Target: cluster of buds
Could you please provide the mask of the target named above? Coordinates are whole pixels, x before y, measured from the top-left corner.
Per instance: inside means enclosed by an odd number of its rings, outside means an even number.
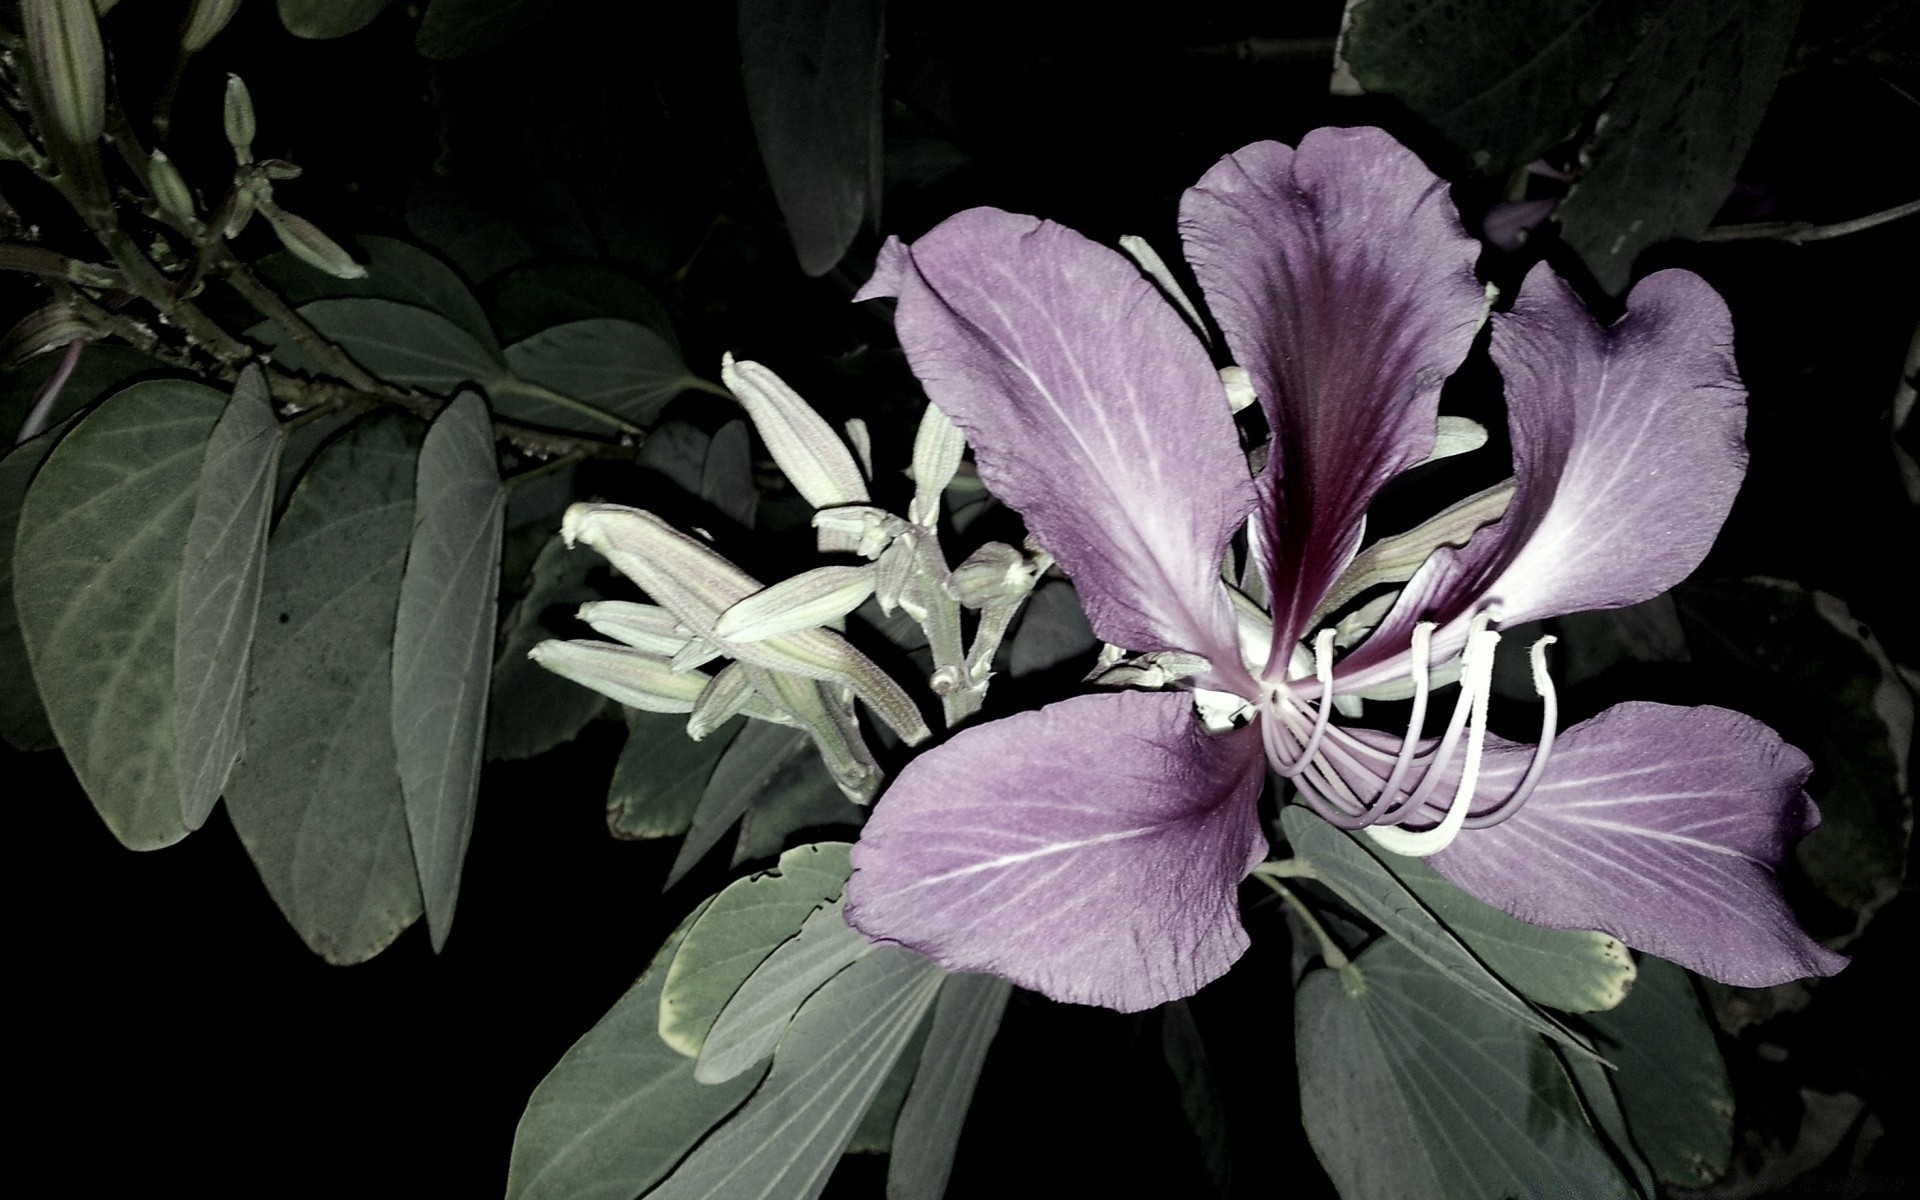
[[[841,635],[848,615],[871,599],[887,617],[902,611],[924,629],[934,662],[930,685],[950,726],[980,709],[995,652],[1051,558],[991,542],[950,570],[937,533],[942,495],[961,468],[965,437],[941,411],[929,404],[916,436],[912,468],[915,493],[904,518],[871,503],[871,450],[862,423],[849,421],[845,438],[771,370],[728,356],[721,377],[798,493],[813,506],[817,549],[862,561],[825,564],[766,587],[703,542],[641,509],[605,504],[577,504],[563,517],[563,540],[591,547],[648,594],[653,603],[598,601],[581,607],[580,618],[613,642],[551,640],[535,646],[530,655],[546,668],[640,710],[688,714],[687,733],[697,741],[737,714],[806,729],[842,792],[862,803],[876,795],[882,778],[857,722],[855,700],[910,746],[931,734],[918,707],[894,679]],[[968,640],[962,609],[978,612]]]

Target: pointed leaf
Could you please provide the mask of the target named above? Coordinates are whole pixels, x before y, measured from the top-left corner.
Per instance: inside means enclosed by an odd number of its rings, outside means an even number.
[[[665,975],[685,934],[704,912],[703,904],[669,937],[639,980],[594,1027],[579,1039],[535,1090],[516,1131],[507,1185],[507,1200],[630,1200],[657,1182],[699,1138],[737,1106],[759,1083],[760,1073],[746,1074],[724,1085],[705,1086],[693,1080],[693,1060],[679,1054],[657,1037],[657,1013]]]
[[[755,721],[742,730],[719,760],[694,813],[687,836],[668,875],[667,887],[677,883],[724,835],[782,771],[801,756],[812,754],[811,742],[804,730]]]
[[[117,838],[133,849],[154,849],[185,837],[174,735],[174,640],[180,567],[207,442],[227,398],[202,384],[152,380],[113,394],[61,440],[35,475],[22,505],[14,551],[14,598],[33,674],[53,730],[88,795]]]
[[[648,1200],[742,1200],[777,1196],[784,1200],[815,1200],[869,1105],[912,1038],[944,977],[936,967],[910,952],[884,947],[844,970],[804,1004],[780,1044],[772,1071],[747,1106],[711,1135]]]
[[[516,377],[538,386],[533,391],[508,382],[494,398],[504,416],[556,428],[603,434],[622,421],[641,428],[652,425],[668,402],[695,382],[675,348],[656,331],[627,320],[603,317],[586,319],[545,329],[507,347],[505,357]],[[572,404],[558,402],[538,389],[572,399]]]
[[[672,345],[676,344],[671,318],[659,297],[644,282],[608,263],[582,261],[537,264],[513,269],[487,282],[482,289],[501,339],[513,343],[547,328],[593,317],[621,318],[653,329]]]
[[[609,787],[607,821],[612,836],[625,839],[643,839],[676,836],[687,831],[707,784],[723,754],[746,723],[743,718],[726,724],[696,742],[687,736],[684,717],[626,709],[628,735]]]
[[[1001,1020],[1012,984],[991,975],[953,974],[942,985],[919,1068],[893,1130],[887,1185],[888,1200],[939,1200],[944,1195],[955,1152],[980,1072]]]
[[[295,308],[320,300],[359,297],[396,302],[422,308],[448,319],[495,356],[499,353],[491,322],[458,273],[430,251],[400,239],[361,234],[354,239],[365,260],[366,276],[343,281],[297,260],[291,253],[274,253],[257,264],[254,270]]]
[[[392,642],[412,518],[419,433],[413,420],[390,414],[368,417],[321,453],[295,491],[270,540],[246,709],[245,754],[229,780],[226,798],[232,821],[276,903],[310,948],[330,963],[358,963],[378,953],[421,914],[422,904],[396,759],[391,716]]]
[[[808,915],[798,932],[767,956],[726,1002],[702,1045],[696,1076],[706,1082],[734,1078],[772,1053],[794,1016],[806,999],[842,969],[872,952],[875,947],[845,923],[843,902],[836,900]]]
[[[1303,981],[1296,998],[1296,1052],[1300,1074],[1301,1110],[1309,1139],[1344,1200],[1398,1200],[1418,1196],[1592,1197],[1624,1200],[1633,1194],[1591,1129],[1571,1084],[1551,1049],[1521,1022],[1470,997],[1405,944],[1389,939],[1376,942],[1355,961],[1364,984],[1360,996],[1350,995],[1335,970],[1315,970]]]
[[[784,849],[788,838],[797,832],[824,826],[858,826],[865,820],[866,809],[847,798],[818,754],[801,754],[795,756],[766,783],[743,816],[733,855],[733,865],[777,855]]]
[[[392,653],[392,729],[411,840],[434,950],[440,950],[450,929],[477,798],[497,606],[496,595],[505,500],[497,469],[491,420],[484,400],[470,391],[454,399],[432,423],[421,449],[416,480],[412,530],[399,597]]]
[[[467,383],[492,386],[508,374],[500,354],[447,316],[415,305],[377,298],[356,297],[318,300],[300,307],[298,314],[374,376],[391,383],[449,397]],[[273,325],[261,325],[251,335],[269,344],[279,365],[313,374],[326,375],[325,367]]]
[[[31,673],[27,650],[21,631],[14,593],[15,537],[21,505],[34,475],[68,429],[64,424],[8,451],[0,460],[0,678],[16,681],[0,691],[0,737],[17,750],[27,751],[51,748],[56,741]]]
[[[520,759],[542,753],[575,737],[606,705],[606,697],[538,666],[527,655],[540,642],[569,635],[577,629],[572,617],[581,604],[606,598],[589,580],[604,565],[592,555],[570,552],[557,536],[542,549],[534,563],[531,583],[492,672],[492,701],[488,717],[486,752],[490,759]]]
[[[210,814],[241,751],[243,701],[265,567],[267,535],[284,432],[271,407],[263,376],[253,367],[242,375],[207,445],[181,571],[175,647],[175,733],[179,758],[183,817],[188,828],[198,828]]]
[[[840,896],[848,871],[845,843],[823,843],[796,848],[783,855],[777,868],[737,881],[721,892],[690,932],[667,973],[659,1016],[659,1035],[683,1054],[696,1056],[714,1021],[735,991],[779,945],[795,935],[810,914]]]

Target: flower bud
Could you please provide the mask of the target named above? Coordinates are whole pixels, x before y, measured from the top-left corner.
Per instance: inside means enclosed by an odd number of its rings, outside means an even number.
[[[105,62],[96,13],[91,0],[23,0],[22,11],[27,51],[34,66],[56,131],[72,146],[91,146],[100,139],[104,126],[105,94]]]
[[[874,593],[875,575],[873,566],[835,566],[814,569],[775,584],[738,602],[721,614],[713,629],[713,636],[727,642],[753,642],[800,630],[819,627],[845,617]]]
[[[722,381],[744,407],[770,453],[799,493],[816,508],[867,502],[870,498],[862,475],[846,445],[819,414],[771,371],[755,362],[736,362],[730,354],[723,356]]]
[[[689,738],[698,742],[743,710],[755,695],[748,669],[736,661],[715,674],[702,690],[691,711],[686,728]]]
[[[1003,543],[990,542],[982,546],[951,572],[946,586],[949,594],[959,603],[972,608],[983,608],[991,603],[1018,598],[1031,591],[1036,577],[1032,565],[1019,551]]]
[[[260,211],[269,221],[284,246],[301,260],[335,278],[354,279],[366,277],[366,270],[339,245],[307,220],[262,200],[258,203]]]
[[[529,651],[529,657],[544,668],[590,688],[632,708],[655,713],[690,713],[709,682],[704,675],[675,673],[664,658],[627,647],[604,642],[547,640],[537,644]]]
[[[240,0],[196,0],[182,35],[182,49],[189,54],[196,53],[207,45],[229,22],[239,6]]]
[[[252,162],[252,145],[256,130],[255,116],[249,91],[241,78],[236,74],[230,74],[224,97],[223,116],[225,133],[239,163],[244,165]]]
[[[656,605],[619,601],[604,600],[590,602],[580,607],[577,616],[597,632],[645,652],[668,657],[678,654],[689,642],[691,634],[668,610]]]
[[[915,496],[909,509],[909,519],[917,524],[931,525],[937,520],[941,495],[958,470],[966,444],[964,435],[945,413],[930,401],[925,410],[917,431],[912,460]]]
[[[906,522],[886,511],[869,505],[844,505],[821,509],[815,513],[812,524],[817,531],[818,549],[824,553],[856,553],[868,559],[877,559],[888,546],[909,527]]]
[[[164,212],[175,220],[195,230],[201,227],[190,190],[175,166],[163,151],[156,149],[151,154],[148,173],[149,185],[156,201]]]

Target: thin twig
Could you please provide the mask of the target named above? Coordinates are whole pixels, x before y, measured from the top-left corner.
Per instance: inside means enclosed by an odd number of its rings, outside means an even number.
[[[1906,217],[1920,212],[1920,199],[1851,220],[1827,225],[1817,225],[1805,222],[1765,222],[1722,226],[1709,229],[1698,240],[1705,242],[1723,242],[1754,239],[1778,240],[1797,245],[1849,235]]]

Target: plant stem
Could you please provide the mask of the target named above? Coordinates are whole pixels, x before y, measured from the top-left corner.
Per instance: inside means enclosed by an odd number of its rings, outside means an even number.
[[[1338,972],[1349,995],[1358,996],[1364,989],[1364,981],[1359,971],[1324,926],[1293,890],[1280,880],[1286,877],[1311,877],[1311,868],[1297,860],[1282,860],[1257,866],[1252,874],[1280,897],[1315,938],[1327,966]]]
[[[1801,222],[1765,222],[1724,226],[1708,229],[1698,240],[1705,242],[1721,242],[1756,239],[1778,240],[1797,245],[1849,235],[1920,212],[1920,199],[1847,221],[1824,225]]]

